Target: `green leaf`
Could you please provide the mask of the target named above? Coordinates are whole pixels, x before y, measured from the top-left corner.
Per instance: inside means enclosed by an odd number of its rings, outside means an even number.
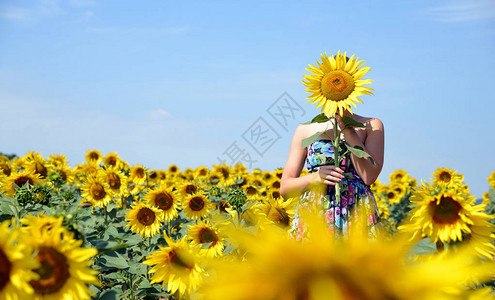
[[[429,238],[424,238],[418,242],[412,247],[410,251],[411,255],[423,255],[432,254],[436,252],[436,245],[431,243],[430,242]]]
[[[319,131],[317,132],[311,136],[302,140],[302,149],[306,148],[307,147],[313,143],[313,142],[317,140],[320,135],[325,133],[325,131]]]
[[[371,129],[372,127],[365,126],[365,125],[353,119],[352,117],[351,117],[346,116],[342,117],[342,122],[343,120],[345,127],[343,128],[350,127],[358,127]]]
[[[122,273],[118,272],[114,272],[109,274],[104,275],[104,278],[108,279],[119,280],[124,280],[126,279]]]
[[[103,300],[117,300],[121,299],[122,291],[122,287],[120,286],[116,286],[112,288],[104,291],[100,296],[98,299]]]
[[[133,262],[135,261],[130,261],[129,264],[130,266],[127,272],[131,274],[143,275],[147,273],[147,266],[141,263]]]
[[[129,266],[126,260],[118,253],[114,251],[103,254],[99,258],[104,266],[112,268],[116,268],[121,269],[128,268]]]
[[[350,145],[346,143],[347,149],[356,156],[360,158],[367,157],[369,158],[372,163],[372,164],[376,166],[376,164],[373,158],[368,153],[363,150],[363,148],[357,145],[355,147],[351,147]]]
[[[323,113],[320,114],[316,116],[310,121],[302,123],[299,123],[305,125],[315,123],[323,123],[329,121],[327,120],[331,120]]]

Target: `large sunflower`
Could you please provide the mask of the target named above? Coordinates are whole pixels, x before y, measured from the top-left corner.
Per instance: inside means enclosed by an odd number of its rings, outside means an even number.
[[[16,300],[29,299],[33,291],[28,282],[38,278],[38,275],[31,270],[38,268],[38,262],[32,258],[30,249],[23,243],[19,242],[19,238],[20,231],[16,229],[13,230],[9,229],[9,221],[0,222],[0,299],[9,299]]]
[[[46,179],[48,174],[48,168],[47,164],[45,160],[39,153],[35,153],[34,151],[30,151],[26,156],[27,169],[34,170],[35,173],[40,175],[41,179]]]
[[[100,285],[96,276],[98,272],[90,268],[92,262],[91,258],[98,253],[97,249],[80,247],[83,241],[73,239],[68,235],[63,234],[64,229],[60,227],[54,227],[49,230],[41,228],[37,230],[30,230],[30,235],[23,240],[33,248],[33,254],[35,254],[35,259],[40,263],[40,267],[34,270],[40,277],[36,280],[31,280],[30,284],[34,290],[35,299],[88,299],[91,295],[95,296],[88,288],[87,284]]]
[[[130,180],[136,184],[138,185],[145,184],[146,182],[147,176],[147,172],[144,166],[140,165],[136,165],[130,168]]]
[[[86,153],[85,158],[88,163],[93,163],[97,165],[99,165],[102,160],[102,155],[100,151],[98,150],[87,150]]]
[[[110,188],[108,184],[102,176],[88,176],[82,188],[82,197],[86,200],[91,202],[93,206],[106,207],[111,200]]]
[[[351,104],[356,107],[356,101],[363,102],[358,97],[365,94],[372,95],[372,88],[362,86],[365,84],[370,84],[373,80],[365,79],[360,79],[371,69],[368,67],[362,67],[365,63],[353,55],[347,60],[345,51],[342,55],[339,50],[336,56],[327,57],[326,53],[321,55],[322,62],[317,61],[318,67],[311,65],[306,70],[316,75],[306,75],[302,77],[308,81],[303,81],[307,92],[311,93],[307,102],[317,103],[317,107],[322,106],[321,111],[325,113],[328,117],[332,117],[338,110],[341,116],[344,110],[348,110],[351,114]]]
[[[110,194],[115,197],[119,197],[123,196],[126,192],[128,183],[127,178],[120,170],[115,167],[109,167],[102,172],[102,176],[108,185]]]
[[[14,193],[15,193],[16,187],[21,187],[27,184],[31,186],[34,186],[41,182],[42,180],[39,174],[36,174],[34,170],[26,170],[22,171],[16,171],[12,173],[9,177],[4,178],[4,182],[2,186],[3,187],[3,191],[7,197],[13,197]]]
[[[178,184],[178,191],[182,197],[186,197],[188,195],[193,194],[199,191],[200,190],[200,186],[193,181],[191,180],[187,180]]]
[[[189,218],[194,219],[198,219],[202,217],[206,217],[212,208],[211,202],[203,192],[199,192],[187,196],[183,202],[182,206],[184,210],[184,214]]]
[[[429,237],[431,242],[435,243],[439,240],[444,243],[452,241],[462,241],[462,233],[470,233],[470,228],[469,226],[473,224],[472,215],[475,209],[471,204],[472,200],[470,197],[459,193],[455,190],[436,185],[432,185],[426,184],[417,190],[410,199],[416,206],[410,213],[411,217],[407,224],[398,227],[401,230],[412,233],[412,238],[420,238],[424,236]]]
[[[162,283],[162,287],[167,285],[167,291],[172,294],[178,291],[181,298],[186,292],[189,293],[197,288],[202,281],[204,271],[198,263],[197,257],[184,238],[178,242],[173,241],[165,235],[165,237],[168,247],[159,246],[160,250],[151,253],[143,263],[152,267],[149,273],[155,273],[151,279],[151,284],[156,283]]]
[[[173,187],[160,186],[156,188],[148,191],[148,193],[145,198],[148,204],[161,210],[164,214],[164,219],[168,222],[174,219],[178,216],[178,212],[180,201],[177,192],[173,190]]]
[[[462,180],[463,182],[464,177],[463,175],[458,173],[454,170],[453,169],[441,168],[437,168],[433,174],[433,178],[430,178],[434,183],[444,185],[451,187],[459,186],[462,185]]]
[[[116,152],[112,152],[114,153],[107,153],[103,159],[103,164],[106,166],[113,167],[119,170],[123,168],[122,167],[123,165],[121,160]]]
[[[131,209],[127,213],[126,221],[128,221],[127,227],[130,226],[132,231],[137,233],[141,236],[150,237],[157,235],[163,222],[163,211],[149,205],[139,202],[131,206]]]
[[[221,256],[224,248],[224,243],[219,231],[216,227],[209,224],[208,222],[201,221],[194,225],[189,225],[187,229],[187,235],[184,237],[191,242],[191,246],[202,245],[208,245],[208,247],[200,249],[200,254],[204,254],[208,257]]]

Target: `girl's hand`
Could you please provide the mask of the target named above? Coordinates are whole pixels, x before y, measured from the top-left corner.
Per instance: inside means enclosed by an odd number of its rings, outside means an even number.
[[[314,173],[316,183],[323,183],[325,184],[335,186],[342,178],[346,177],[341,174],[345,172],[339,167],[334,166],[336,165],[326,165],[321,167],[320,167],[318,171]]]
[[[341,129],[344,128],[345,125],[342,119],[342,115],[341,117],[337,112],[335,115],[335,119],[336,118],[338,124]],[[343,115],[343,116],[352,117],[352,115],[348,112],[350,111],[344,110]]]

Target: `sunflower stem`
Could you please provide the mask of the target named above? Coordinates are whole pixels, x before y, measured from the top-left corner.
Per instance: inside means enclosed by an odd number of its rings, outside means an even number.
[[[334,163],[337,168],[338,168],[340,164],[339,159],[339,155],[340,147],[339,149],[340,139],[340,132],[337,127],[337,121],[335,117],[334,118],[334,139],[333,143],[334,157]],[[340,203],[341,193],[341,184],[342,183],[338,182],[335,186],[335,195],[336,203]]]
[[[108,227],[108,208],[106,205],[104,208],[105,222],[104,220],[105,226],[106,227]]]

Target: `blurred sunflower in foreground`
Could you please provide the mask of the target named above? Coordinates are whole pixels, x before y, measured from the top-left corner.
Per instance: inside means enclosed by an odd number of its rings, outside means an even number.
[[[316,214],[303,216],[307,224],[311,224],[312,230],[308,239],[303,243],[287,238],[287,231],[277,226],[269,226],[255,234],[232,227],[228,234],[247,252],[244,256],[235,261],[218,259],[210,261],[209,268],[215,270],[210,280],[206,281],[199,291],[206,299],[395,299],[456,299],[467,298],[474,295],[466,284],[468,279],[486,280],[493,276],[495,263],[491,262],[482,264],[472,258],[476,255],[471,248],[462,248],[456,253],[443,253],[430,256],[427,262],[409,259],[408,253],[411,246],[404,235],[398,235],[392,241],[380,236],[375,240],[368,240],[364,225],[357,222],[353,224],[348,238],[338,239],[328,233],[328,229],[323,219]],[[473,293],[488,294],[483,289]]]
[[[39,275],[36,279],[28,281],[34,291],[34,299],[88,299],[91,295],[95,296],[88,288],[87,284],[100,285],[96,276],[98,272],[94,270],[90,269],[92,262],[91,258],[98,253],[97,249],[80,247],[83,241],[74,239],[72,234],[68,233],[66,229],[61,226],[59,221],[49,217],[32,217],[21,221],[27,225],[28,231],[18,242],[28,246],[32,249],[34,257],[40,265],[33,271]],[[48,226],[35,226],[43,223]]]
[[[352,115],[351,104],[356,108],[356,102],[363,102],[359,98],[362,94],[371,95],[373,89],[362,85],[372,83],[372,80],[366,79],[360,79],[371,69],[368,67],[362,67],[365,63],[354,55],[347,59],[346,54],[339,51],[336,55],[328,57],[326,53],[321,55],[322,62],[317,61],[318,67],[311,65],[306,70],[315,74],[302,76],[306,81],[303,80],[307,92],[311,93],[307,102],[311,102],[311,104],[317,103],[317,107],[322,106],[321,111],[325,113],[327,117],[331,117],[338,111],[341,116],[344,110],[348,110]]]
[[[17,242],[20,232],[19,230],[13,230],[9,229],[10,221],[5,221],[0,224],[0,299],[28,299],[33,292],[33,288],[29,284],[30,281],[40,278],[33,270],[39,267],[38,263],[31,255],[30,248]]]

